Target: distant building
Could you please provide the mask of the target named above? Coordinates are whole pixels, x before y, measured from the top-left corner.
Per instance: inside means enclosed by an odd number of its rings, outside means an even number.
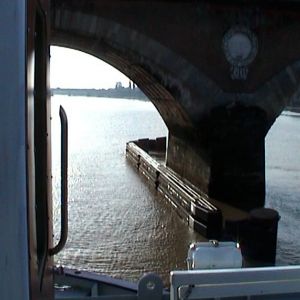
[[[118,89],[123,88],[123,86],[121,82],[119,81],[117,82],[116,83],[115,88]]]

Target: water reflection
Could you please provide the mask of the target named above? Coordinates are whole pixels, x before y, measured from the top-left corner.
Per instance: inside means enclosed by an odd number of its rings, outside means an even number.
[[[57,261],[67,266],[90,270],[136,281],[145,272],[155,272],[163,276],[166,283],[170,269],[181,269],[186,267],[186,254],[190,242],[200,240],[200,236],[189,229],[161,198],[157,195],[155,190],[142,183],[139,176],[127,162],[125,156],[125,145],[127,141],[143,137],[154,137],[167,135],[167,129],[151,103],[138,101],[111,99],[85,99],[79,102],[76,97],[73,101],[66,97],[53,97],[53,135],[57,136],[59,131],[58,122],[55,113],[59,104],[62,103],[69,117],[70,143],[69,149],[70,153],[69,191],[70,197],[70,231],[66,249],[58,256]],[[54,151],[53,171],[55,176],[54,187],[55,205],[56,211],[59,195],[59,153]],[[59,217],[56,212],[55,217],[56,232],[59,226]],[[54,150],[57,146],[57,138],[54,144]]]
[[[189,229],[164,200],[156,194],[155,190],[142,183],[142,180],[125,159],[125,145],[127,141],[145,137],[153,138],[167,135],[167,129],[152,104],[148,102],[114,99],[73,98],[57,96],[52,99],[53,123],[53,181],[55,232],[59,232],[59,210],[58,206],[59,192],[59,133],[58,106],[62,103],[68,115],[70,135],[69,152],[69,190],[70,206],[69,237],[65,250],[56,258],[57,262],[66,266],[89,270],[135,281],[145,272],[155,272],[161,275],[167,284],[170,269],[182,269],[186,267],[185,260],[189,243],[201,240],[201,236]],[[277,260],[279,264],[293,264],[300,263],[299,249],[300,240],[295,237],[296,229],[300,227],[299,212],[299,196],[300,192],[299,179],[300,161],[297,157],[297,152],[300,147],[299,125],[300,119],[287,116],[280,116],[266,138],[266,161],[267,195],[266,206],[279,210],[280,214],[278,251]]]

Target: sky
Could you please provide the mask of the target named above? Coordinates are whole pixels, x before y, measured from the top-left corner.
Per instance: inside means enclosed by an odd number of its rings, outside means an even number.
[[[53,46],[51,47],[50,72],[50,80],[51,88],[92,88],[101,89],[114,88],[117,81],[120,81],[123,86],[127,87],[129,83],[129,79],[123,74],[108,64],[97,58],[88,54],[75,50]]]

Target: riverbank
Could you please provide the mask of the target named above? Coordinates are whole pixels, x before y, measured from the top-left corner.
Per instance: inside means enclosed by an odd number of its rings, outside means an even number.
[[[62,88],[55,88],[51,89],[51,95],[77,96],[84,97],[97,97],[129,99],[137,99],[145,101],[148,101],[148,99],[144,93],[138,88],[131,88],[117,87],[119,88],[109,89],[84,89]]]

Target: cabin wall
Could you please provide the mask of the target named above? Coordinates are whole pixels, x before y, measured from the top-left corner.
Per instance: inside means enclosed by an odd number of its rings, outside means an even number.
[[[27,203],[26,192],[26,149],[25,126],[25,88],[26,84],[25,71],[26,61],[25,56],[26,34],[26,1],[20,0],[0,0],[0,34],[1,38],[0,49],[0,151],[0,268],[0,300],[13,299],[20,299],[24,300],[29,299],[28,249],[27,217],[26,212]]]
[[[52,244],[51,159],[50,146],[50,111],[49,84],[49,4],[49,0],[1,0],[0,5],[0,34],[1,38],[0,51],[0,221],[0,300],[20,299],[24,300],[53,299],[53,278],[52,269],[53,259],[49,254]]]

